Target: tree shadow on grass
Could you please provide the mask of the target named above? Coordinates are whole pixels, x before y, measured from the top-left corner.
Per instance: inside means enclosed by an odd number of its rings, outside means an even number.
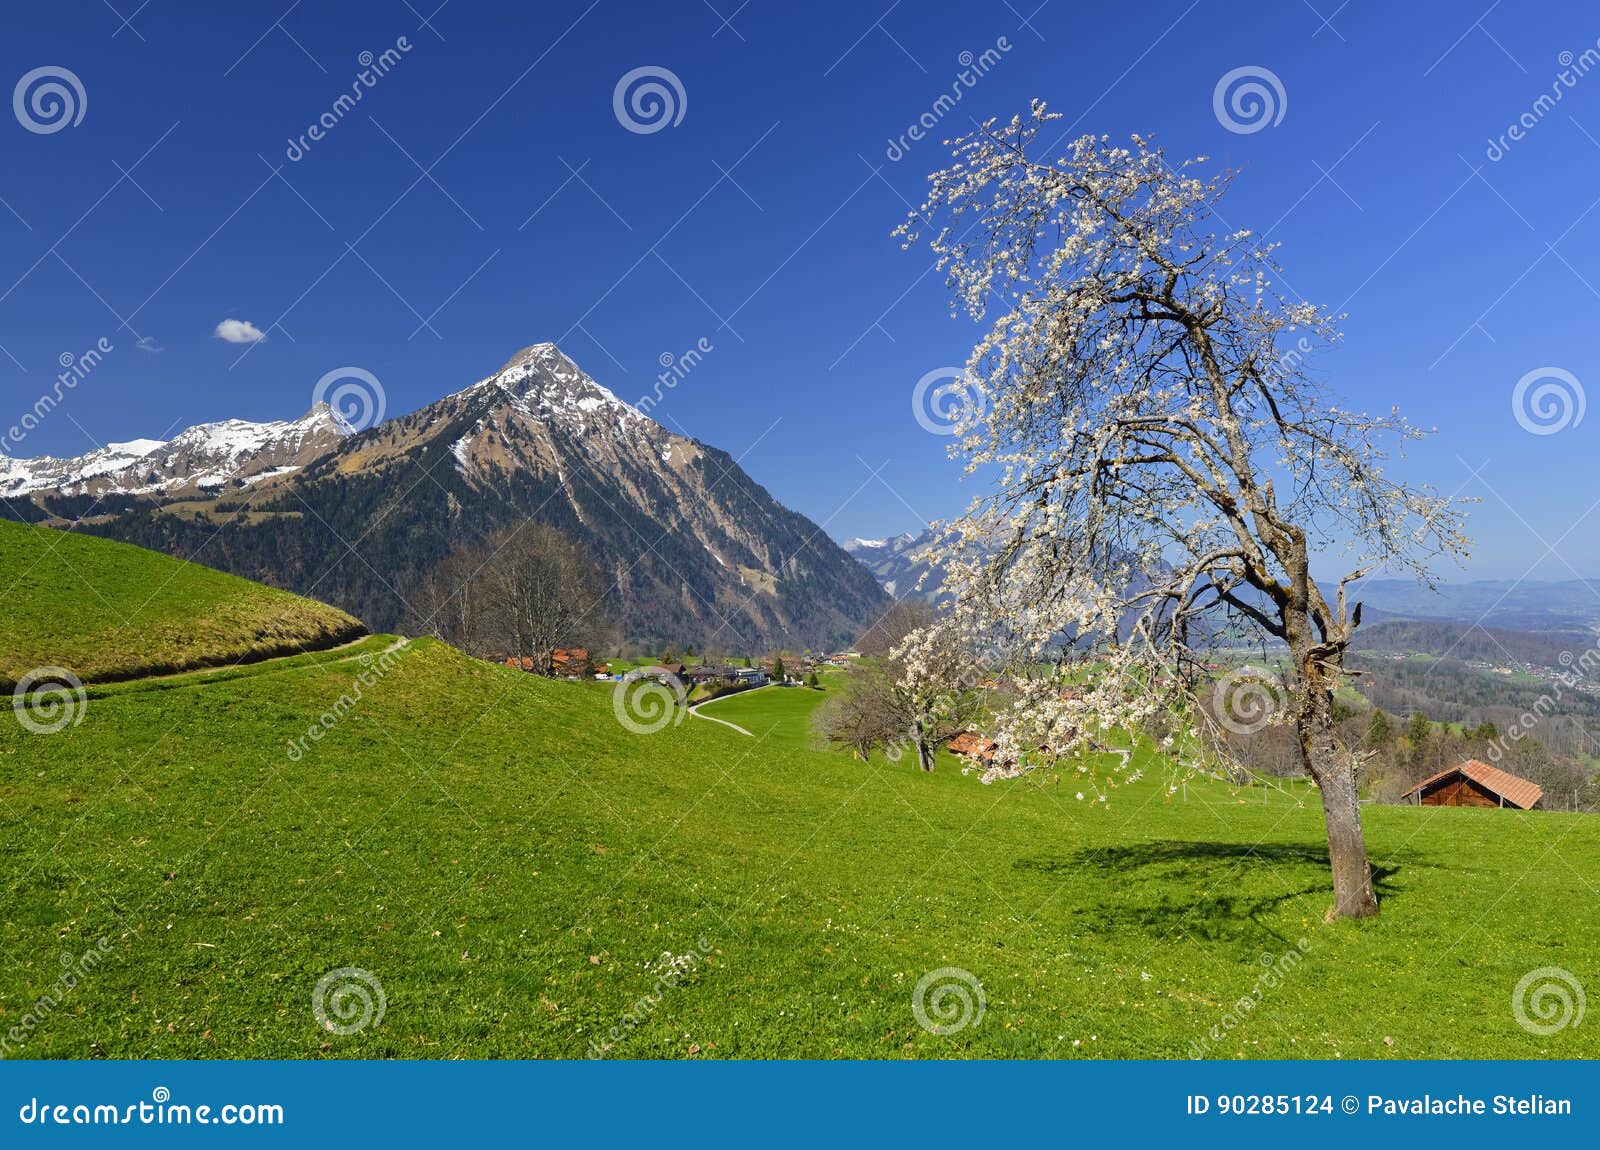
[[[1331,906],[1332,895],[1327,848],[1303,844],[1256,844],[1203,841],[1158,840],[1103,848],[1086,848],[1067,856],[1019,859],[1013,864],[1018,870],[1067,879],[1097,872],[1116,875],[1117,902],[1080,903],[1075,913],[1098,931],[1109,933],[1136,930],[1164,938],[1190,937],[1214,942],[1274,939],[1286,945],[1294,941],[1281,931],[1282,916],[1273,913],[1300,899],[1319,898]],[[1373,886],[1382,902],[1398,897],[1404,889],[1394,881],[1400,866],[1372,866]]]

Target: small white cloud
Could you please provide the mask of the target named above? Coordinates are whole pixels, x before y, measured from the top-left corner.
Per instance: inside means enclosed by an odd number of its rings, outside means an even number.
[[[214,333],[216,337],[233,344],[251,344],[265,340],[266,335],[251,322],[229,318],[218,324]]]
[[[153,353],[158,353],[164,350],[153,336],[141,336],[136,341],[135,345],[136,350]]]

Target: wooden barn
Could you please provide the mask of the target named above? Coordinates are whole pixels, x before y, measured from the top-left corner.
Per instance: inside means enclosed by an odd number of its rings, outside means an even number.
[[[1402,797],[1407,800],[1413,800],[1419,805],[1443,806],[1504,807],[1527,810],[1534,808],[1544,793],[1538,784],[1511,774],[1478,760],[1466,760],[1419,783]]]

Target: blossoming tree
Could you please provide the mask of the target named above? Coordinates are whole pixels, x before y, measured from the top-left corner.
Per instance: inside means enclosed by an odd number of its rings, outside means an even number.
[[[1331,707],[1361,608],[1347,601],[1348,586],[1379,566],[1427,577],[1432,561],[1466,555],[1459,505],[1385,475],[1385,446],[1421,435],[1396,413],[1372,416],[1338,408],[1306,366],[1309,354],[1337,337],[1336,318],[1277,289],[1272,246],[1223,223],[1215,209],[1231,177],[1197,175],[1202,159],[1171,167],[1160,151],[1136,136],[1126,148],[1086,135],[1046,158],[1039,137],[1055,117],[1037,102],[1028,117],[984,127],[954,142],[955,163],[933,175],[928,200],[900,229],[908,245],[925,240],[939,256],[958,306],[990,326],[970,357],[956,449],[971,470],[993,471],[996,485],[951,526],[937,553],[955,604],[942,620],[903,645],[910,676],[924,658],[952,643],[970,650],[1002,642],[1019,667],[1054,662],[1054,673],[1021,675],[1015,702],[995,718],[1000,752],[985,779],[1021,774],[1080,749],[1104,748],[1109,730],[1154,730],[1179,763],[1217,747],[1214,710],[1204,707],[1204,649],[1216,636],[1248,630],[1288,651],[1281,683],[1254,682],[1278,720],[1294,724],[1304,767],[1321,792],[1338,917],[1377,913],[1358,805],[1356,751],[1337,739]],[[1095,650],[1093,669],[1067,690],[1059,665]],[[1330,586],[1311,571],[1341,561],[1348,573]]]

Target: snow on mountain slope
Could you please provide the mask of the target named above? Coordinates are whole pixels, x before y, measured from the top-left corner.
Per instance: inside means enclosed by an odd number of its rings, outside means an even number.
[[[926,561],[927,548],[936,540],[935,532],[930,528],[918,534],[903,533],[887,539],[848,539],[842,545],[843,549],[868,569],[887,593],[897,599],[912,597],[934,599],[942,583],[936,572],[924,580],[930,569]]]
[[[39,492],[55,492],[65,495],[157,495],[167,498],[215,493],[232,483],[263,479],[270,473],[286,474],[333,447],[351,430],[326,404],[320,404],[298,420],[257,423],[234,419],[192,426],[169,440],[138,439],[124,443],[113,443],[75,458],[38,457],[24,460],[0,456],[0,497],[11,498]]]

